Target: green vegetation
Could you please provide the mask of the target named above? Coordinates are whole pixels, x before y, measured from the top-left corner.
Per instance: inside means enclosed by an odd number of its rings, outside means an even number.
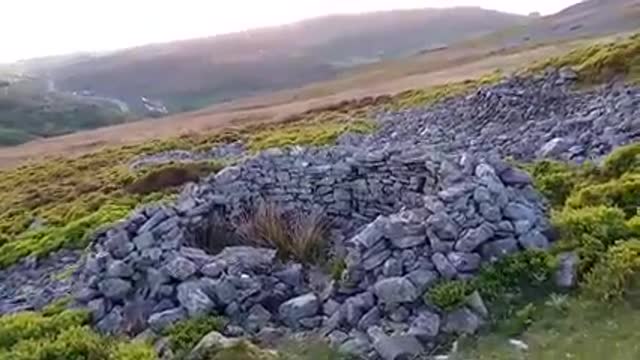
[[[218,144],[241,140],[256,151],[272,146],[300,145],[305,144],[320,145],[332,143],[340,134],[348,131],[363,132],[371,131],[374,127],[371,122],[360,120],[350,121],[334,116],[328,117],[305,119],[287,123],[252,126],[242,129],[203,135],[196,134],[149,142],[142,144],[110,148],[75,158],[55,158],[0,171],[0,234],[0,268],[10,265],[28,255],[42,256],[61,248],[80,248],[86,245],[87,236],[99,228],[124,217],[128,212],[143,203],[160,200],[176,192],[176,186],[222,169],[225,164],[217,162],[201,162],[190,164],[170,164],[145,168],[137,173],[130,172],[128,165],[132,160],[141,155],[176,149],[196,151],[206,149]],[[44,221],[44,227],[29,229],[34,221]]]
[[[476,359],[481,360],[524,360],[569,359],[592,360],[610,359],[623,360],[632,360],[640,357],[640,335],[637,330],[637,325],[640,320],[640,312],[635,303],[621,302],[605,304],[577,298],[566,300],[563,306],[559,307],[549,303],[536,306],[529,315],[532,321],[527,329],[517,337],[529,346],[527,351],[518,350],[515,346],[509,343],[510,336],[502,333],[494,333],[475,339],[467,339],[460,346],[461,350],[454,360]]]
[[[546,161],[526,166],[531,172],[537,185],[550,199],[553,207],[552,221],[560,237],[552,252],[574,251],[579,255],[578,287],[573,296],[555,295],[540,298],[539,294],[525,296],[517,309],[511,306],[510,315],[499,317],[490,335],[469,339],[463,344],[459,359],[567,359],[635,359],[640,356],[639,337],[636,329],[640,316],[639,310],[640,238],[640,197],[636,186],[631,185],[640,174],[640,144],[633,144],[618,149],[608,156],[600,168],[592,165],[574,166]],[[527,351],[519,350],[507,341],[516,336],[530,346]],[[501,307],[493,306],[492,312]]]
[[[542,71],[548,67],[553,67],[557,68],[566,67],[571,67],[577,72],[580,82],[586,85],[598,84],[608,80],[616,76],[624,76],[629,80],[633,82],[640,81],[640,34],[636,34],[626,39],[605,43],[599,43],[577,49],[563,56],[552,58],[534,65],[527,70],[535,72]]]
[[[320,264],[326,261],[326,252],[329,242],[329,223],[322,213],[316,212],[309,214],[299,213],[292,217],[274,205],[262,203],[251,213],[245,214],[237,226],[237,230],[241,237],[247,242],[276,249],[280,257],[297,261],[306,264]]]
[[[502,79],[502,74],[499,70],[476,79],[436,86],[426,89],[409,90],[395,95],[388,106],[393,109],[401,109],[422,106],[430,105],[443,100],[468,93],[476,89],[481,86],[490,85],[497,83]]]
[[[167,330],[165,335],[169,337],[170,346],[174,352],[179,358],[187,355],[198,343],[204,336],[213,331],[222,331],[225,325],[225,321],[221,318],[213,316],[203,316],[182,321],[174,325]]]
[[[547,253],[538,251],[525,251],[502,259],[481,269],[477,277],[469,281],[459,280],[444,281],[431,288],[425,295],[425,301],[447,311],[453,310],[466,302],[468,296],[475,291],[479,292],[485,300],[492,302],[496,301],[510,292],[517,292],[526,287],[532,287],[541,288],[550,278],[555,265],[552,256]]]
[[[105,360],[156,360],[156,354],[151,346],[143,343],[121,341],[117,339],[104,337],[90,330],[88,326],[89,316],[86,312],[73,310],[49,309],[48,313],[38,313],[26,312],[0,317],[0,359],[5,360],[82,360],[86,359]]]
[[[49,92],[47,80],[36,78],[23,78],[20,80],[12,83],[0,91],[0,146],[10,146],[20,144],[36,138],[49,137],[126,122],[128,119],[126,114],[122,113],[118,107],[105,101],[90,100],[55,92]]]
[[[270,148],[277,148],[289,146],[302,145],[318,146],[329,145],[335,143],[339,136],[347,132],[352,133],[366,134],[375,130],[375,126],[373,122],[359,119],[346,122],[333,120],[329,121],[314,120],[313,122],[295,124],[285,127],[274,127],[250,136],[249,135],[248,147],[253,151],[258,151]]]

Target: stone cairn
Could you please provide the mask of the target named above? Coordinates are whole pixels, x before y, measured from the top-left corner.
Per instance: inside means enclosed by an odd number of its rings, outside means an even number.
[[[398,359],[432,349],[447,334],[474,333],[488,316],[479,298],[474,305],[446,313],[423,300],[423,294],[440,279],[464,279],[472,277],[483,264],[524,249],[548,249],[549,243],[544,201],[533,188],[528,175],[493,156],[444,156],[427,147],[393,146],[375,150],[346,146],[266,151],[197,184],[188,185],[174,205],[144,207],[125,220],[98,233],[77,275],[75,299],[90,309],[98,329],[107,333],[127,333],[133,335],[150,330],[158,332],[181,319],[215,313],[231,320],[226,332],[265,340],[286,333],[312,333],[327,337],[335,347],[366,358]],[[347,267],[340,282],[302,265],[279,260],[275,250],[233,245],[214,255],[190,246],[197,230],[210,219],[227,222],[258,201],[272,202],[290,211],[310,211],[320,207],[333,222],[333,250],[346,256]]]

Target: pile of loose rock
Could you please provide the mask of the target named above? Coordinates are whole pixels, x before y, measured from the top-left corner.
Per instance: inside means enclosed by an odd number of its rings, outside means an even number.
[[[533,189],[528,175],[493,157],[482,159],[467,155],[450,157],[421,148],[400,147],[375,151],[363,151],[348,147],[270,151],[222,172],[198,185],[187,188],[174,206],[145,208],[114,227],[98,235],[86,260],[78,283],[83,285],[76,298],[91,309],[98,329],[108,333],[125,332],[135,334],[149,328],[158,331],[182,319],[214,312],[231,319],[232,334],[247,334],[262,339],[289,332],[320,332],[345,351],[372,358],[397,359],[401,354],[422,352],[434,346],[442,333],[470,333],[477,329],[486,313],[476,313],[465,307],[447,315],[422,299],[423,294],[439,279],[469,278],[475,274],[483,263],[525,249],[546,249],[549,245],[543,200]],[[212,214],[223,214],[215,219],[231,219],[246,205],[258,201],[271,202],[291,211],[308,211],[320,205],[333,220],[335,239],[347,252],[347,266],[343,280],[336,283],[297,264],[278,261],[274,250],[245,247],[228,247],[215,256],[187,246],[200,225]]]
[[[250,336],[267,343],[288,333],[312,333],[327,337],[336,348],[368,358],[397,359],[427,351],[452,334],[475,333],[489,314],[476,293],[463,308],[446,313],[422,297],[440,279],[466,279],[474,276],[482,265],[524,249],[547,249],[551,241],[544,200],[533,188],[529,176],[500,159],[502,155],[525,159],[548,157],[579,161],[603,155],[613,147],[640,139],[640,89],[624,87],[575,92],[569,89],[574,76],[566,71],[528,79],[512,78],[494,86],[426,108],[380,114],[381,129],[370,136],[344,136],[336,147],[273,149],[261,153],[185,189],[173,205],[142,208],[123,221],[97,234],[74,279],[76,300],[92,312],[97,328],[104,332],[136,334],[146,331],[158,331],[184,318],[213,313],[222,314],[231,321],[225,332],[230,336]],[[228,247],[214,255],[192,246],[199,231],[212,221],[233,225],[240,215],[260,202],[274,203],[286,211],[307,212],[320,209],[331,219],[333,252],[346,258],[347,267],[340,282],[301,264],[281,261],[274,250],[240,246]],[[139,160],[133,167],[172,160],[194,161],[193,154],[173,153]],[[562,284],[571,285],[572,269],[564,267]],[[11,303],[13,297],[0,287],[0,304]],[[24,270],[24,263],[0,275],[8,278]],[[239,144],[224,153],[245,154]],[[54,289],[67,289],[68,283],[52,282]]]

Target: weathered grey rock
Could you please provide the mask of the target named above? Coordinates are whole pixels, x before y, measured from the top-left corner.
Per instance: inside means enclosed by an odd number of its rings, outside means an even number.
[[[207,352],[213,349],[220,350],[234,346],[238,344],[244,340],[236,338],[228,338],[216,331],[212,331],[202,338],[198,343],[186,357],[185,360],[205,360],[205,356]]]
[[[271,249],[240,246],[236,246],[234,247],[225,247],[215,258],[215,260],[219,260],[225,263],[229,267],[235,267],[239,269],[260,271],[271,267],[276,259],[276,250]]]
[[[543,158],[549,158],[558,157],[562,153],[568,150],[572,145],[572,143],[563,138],[554,138],[546,143],[541,147],[537,153],[537,156]]]
[[[383,275],[386,277],[394,277],[401,276],[402,274],[402,263],[394,258],[391,258],[386,261],[385,262],[383,266]]]
[[[513,221],[524,220],[528,221],[535,224],[536,217],[535,212],[529,207],[525,205],[520,203],[513,202],[508,204],[504,210],[504,216]]]
[[[123,261],[115,260],[109,264],[107,271],[107,276],[117,278],[129,278],[133,276],[134,272],[133,268],[129,265]]]
[[[415,270],[410,273],[406,276],[416,288],[417,292],[422,294],[431,286],[437,282],[438,278],[438,274],[433,271],[427,270]]]
[[[374,291],[380,302],[387,304],[392,304],[412,302],[416,300],[419,295],[414,285],[407,278],[401,277],[393,277],[380,280],[374,286]]]
[[[449,280],[455,278],[458,273],[456,268],[449,260],[445,255],[440,253],[436,253],[431,258],[433,263],[440,274],[444,278]]]
[[[152,233],[148,232],[140,234],[133,239],[133,242],[138,250],[142,250],[150,248],[154,245],[155,241],[155,239]]]
[[[209,313],[212,311],[215,305],[203,289],[201,281],[190,281],[179,284],[177,288],[177,298],[179,302],[186,310],[189,316],[197,316]]]
[[[501,180],[507,185],[527,185],[532,184],[532,180],[529,174],[519,169],[513,167],[509,167],[503,172],[500,175]]]
[[[373,308],[363,315],[363,316],[358,323],[357,327],[361,330],[365,331],[371,326],[378,324],[380,320],[382,315],[381,311],[377,307],[373,307]]]
[[[459,232],[458,227],[452,219],[445,213],[440,212],[433,215],[426,222],[440,239],[445,241],[450,240],[456,240]]]
[[[402,335],[398,336],[380,336],[373,342],[373,346],[383,360],[402,360],[414,358],[422,354],[425,350],[421,343],[417,340],[415,336],[409,335]]]
[[[353,241],[357,242],[366,248],[370,248],[377,244],[380,240],[381,241],[384,235],[384,230],[388,222],[388,218],[379,216],[376,220],[368,225],[354,237]]]
[[[312,293],[310,293],[292,299],[282,304],[279,308],[279,314],[282,320],[294,327],[298,322],[301,319],[313,316],[317,314],[319,309],[319,301],[316,295]]]
[[[108,239],[104,242],[105,247],[111,254],[114,258],[118,259],[122,259],[126,257],[130,252],[134,250],[134,245],[130,241],[128,236],[126,232],[122,231],[114,231],[108,233]]]
[[[513,238],[507,238],[505,239],[497,240],[489,242],[483,245],[481,249],[482,256],[486,259],[492,261],[497,260],[510,255],[517,253],[519,250],[518,245],[518,241]]]
[[[411,324],[408,334],[415,336],[420,340],[425,341],[435,338],[439,333],[441,320],[439,315],[435,313],[426,310],[420,312],[416,318]]]
[[[545,250],[549,249],[550,244],[547,238],[543,234],[536,230],[534,230],[520,236],[518,239],[519,244],[526,250]]]
[[[422,235],[416,236],[395,237],[390,240],[394,247],[401,249],[405,249],[414,247],[422,245],[426,242],[426,236]]]
[[[249,314],[246,321],[248,327],[254,331],[258,331],[269,322],[272,318],[272,314],[261,305],[260,304],[256,304],[249,310]]]
[[[475,314],[467,308],[462,308],[448,314],[447,314],[443,330],[448,333],[463,334],[474,334],[478,330],[481,325],[481,319]]]
[[[98,298],[100,299],[95,299],[91,301],[87,304],[87,307],[91,315],[93,320],[95,321],[99,320],[103,318],[106,312],[106,306],[104,298]]]
[[[122,328],[123,317],[122,314],[122,309],[118,307],[115,307],[96,324],[96,329],[102,333],[107,334],[116,334],[120,332]]]
[[[474,253],[472,254],[468,253],[452,252],[446,256],[450,263],[457,271],[464,272],[471,272],[479,269],[481,263],[481,259],[480,255]]]
[[[579,260],[578,255],[572,252],[558,254],[558,267],[554,275],[555,284],[562,288],[571,288],[575,286],[577,281],[577,267]]]
[[[121,300],[125,299],[132,289],[132,284],[128,281],[122,279],[116,278],[107,278],[99,283],[99,291],[107,298],[113,300]]]
[[[495,232],[492,226],[486,223],[484,223],[476,228],[469,230],[456,242],[455,249],[461,252],[471,252],[480,246],[488,241],[494,236]]]
[[[222,273],[224,271],[224,267],[221,263],[217,262],[213,262],[204,266],[200,269],[200,272],[204,275],[208,277],[214,278],[218,278]]]
[[[475,290],[472,294],[467,297],[466,302],[469,307],[476,313],[485,318],[489,317],[489,312],[479,292]]]
[[[187,312],[183,308],[179,307],[166,310],[150,315],[148,322],[149,325],[154,331],[159,332],[176,323],[183,320],[187,318]]]
[[[183,257],[177,257],[169,262],[164,268],[168,275],[177,280],[182,281],[186,280],[197,272],[197,266],[191,261]]]
[[[220,303],[226,305],[230,304],[236,300],[238,296],[238,292],[234,285],[231,281],[227,279],[222,279],[224,280],[217,281],[213,283],[214,287],[213,291],[215,292],[216,300]]]

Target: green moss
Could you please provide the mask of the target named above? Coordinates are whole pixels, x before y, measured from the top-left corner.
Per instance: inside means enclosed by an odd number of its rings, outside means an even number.
[[[606,43],[599,43],[584,47],[579,48],[565,55],[549,59],[538,63],[530,67],[527,71],[534,72],[542,71],[548,67],[553,67],[557,68],[566,67],[571,67],[577,72],[580,82],[584,84],[597,84],[608,80],[615,76],[626,76],[627,79],[634,82],[640,80],[640,33],[625,39]]]
[[[158,357],[153,347],[146,343],[133,341],[134,342],[121,342],[116,345],[110,353],[109,360],[156,360]]]
[[[189,351],[194,348],[203,337],[212,331],[222,331],[225,325],[225,321],[221,318],[213,316],[203,316],[201,317],[193,318],[179,322],[166,330],[165,335],[168,336],[172,350],[179,356],[185,355]]]

